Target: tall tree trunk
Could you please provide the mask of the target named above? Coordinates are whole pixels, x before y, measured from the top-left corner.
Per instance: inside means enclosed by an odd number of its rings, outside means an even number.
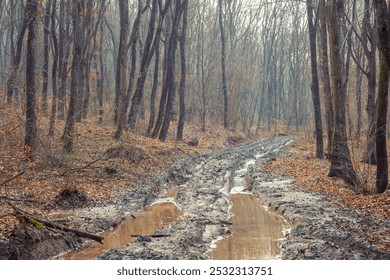
[[[28,27],[27,44],[26,72],[26,95],[27,99],[26,110],[26,122],[25,142],[24,140],[25,147],[29,148],[28,152],[28,156],[31,161],[33,161],[35,156],[36,149],[37,127],[37,115],[36,92],[35,70],[36,66],[36,57],[35,53],[36,47],[36,22],[37,18],[38,6],[37,0],[28,0],[26,8],[26,18]]]
[[[168,92],[166,89],[166,83],[167,79],[166,78],[168,70],[168,56],[170,47],[170,42],[169,38],[171,37],[172,29],[172,19],[170,9],[168,9],[169,14],[167,14],[165,25],[165,36],[166,40],[164,42],[164,53],[163,66],[162,89],[159,106],[158,114],[152,136],[154,138],[158,137],[160,132],[163,121],[168,96]]]
[[[97,76],[97,94],[99,106],[99,114],[98,123],[102,123],[103,121],[104,110],[103,105],[104,105],[103,101],[104,81],[104,73],[105,69],[104,64],[103,54],[104,34],[104,24],[103,19],[100,23],[100,39],[98,55],[99,61],[99,66]]]
[[[178,126],[177,131],[177,138],[176,136],[177,141],[183,141],[183,135],[185,120],[186,109],[185,108],[185,102],[186,80],[186,56],[185,52],[186,42],[187,31],[188,13],[188,0],[184,0],[183,5],[183,16],[182,31],[180,39],[180,48],[181,70],[181,75],[179,91],[179,96],[180,110]]]
[[[71,37],[69,36],[70,30],[70,17],[66,5],[66,0],[61,0],[60,5],[59,28],[59,47],[58,51],[59,61],[59,71],[58,75],[59,79],[58,94],[58,119],[63,120],[65,119],[65,114],[66,94],[68,75],[68,59],[70,55],[71,49]]]
[[[327,127],[327,150],[328,156],[331,152],[332,138],[332,132],[334,125],[334,114],[332,104],[332,94],[331,89],[329,69],[328,46],[327,30],[326,21],[326,11],[325,0],[320,0],[319,5],[318,13],[319,21],[319,36],[320,40],[319,61],[320,75],[323,91],[323,96],[325,107],[325,115]]]
[[[43,81],[42,90],[42,110],[44,114],[47,114],[47,96],[49,81],[49,50],[50,44],[49,45],[50,30],[50,26],[51,8],[52,0],[47,0],[46,3],[44,19],[44,44],[43,42],[44,48],[44,55],[43,59],[44,59],[42,70],[42,77]]]
[[[81,65],[81,57],[83,45],[83,26],[81,18],[83,14],[83,9],[82,0],[76,0],[72,2],[73,6],[73,20],[74,32],[73,55],[72,63],[71,80],[71,93],[70,98],[64,131],[62,136],[63,144],[63,150],[68,153],[73,152],[74,131],[75,119],[76,107],[76,103],[79,93],[80,88],[79,84]]]
[[[178,31],[180,23],[182,12],[182,0],[176,0],[174,18],[172,26],[172,32],[169,41],[169,45],[167,65],[167,70],[165,86],[164,91],[166,91],[168,96],[165,110],[163,123],[161,129],[159,136],[159,141],[165,141],[167,137],[171,119],[171,111],[173,107],[174,97],[176,89],[175,80],[176,54],[177,47],[178,41]]]
[[[346,99],[345,92],[343,89],[343,64],[341,54],[342,43],[341,38],[341,20],[343,8],[343,0],[328,0],[328,8],[327,13],[330,50],[330,60],[332,77],[333,97],[333,103],[335,115],[334,126],[332,149],[331,165],[329,173],[329,177],[337,177],[342,179],[353,186],[355,191],[360,184],[352,163],[347,140],[346,125]]]
[[[367,105],[366,110],[368,117],[368,125],[369,123],[368,132],[367,147],[363,158],[363,162],[371,164],[376,164],[375,141],[375,129],[376,125],[375,112],[375,96],[377,84],[376,80],[377,78],[376,47],[376,39],[375,33],[371,24],[370,0],[364,0],[364,13],[362,25],[363,29],[361,39],[362,37],[362,46],[368,61],[368,73],[366,73],[368,80],[368,88]],[[369,44],[371,45],[371,49],[369,49]]]
[[[315,120],[315,125],[316,147],[316,158],[323,158],[323,133],[322,126],[321,109],[319,88],[318,71],[317,55],[316,36],[316,27],[314,26],[313,11],[313,5],[312,0],[307,0],[306,2],[307,10],[309,31],[311,58],[311,69],[312,83],[311,88],[313,104],[314,108]]]
[[[388,167],[387,150],[386,131],[387,121],[389,80],[390,58],[390,0],[388,5],[385,0],[374,0],[376,15],[378,42],[381,55],[380,56],[380,75],[378,88],[377,109],[376,141],[377,170],[376,185],[376,189],[378,193],[384,193],[388,186]]]
[[[376,187],[377,193],[384,193],[388,186],[388,169],[387,148],[386,133],[387,121],[389,81],[389,75],[390,73],[383,54],[381,52],[380,59],[380,71],[378,84],[377,105],[377,113],[376,120],[377,118],[376,129],[376,152],[377,164]],[[387,26],[390,28],[390,25]]]
[[[52,100],[50,120],[49,131],[48,135],[54,135],[54,130],[55,120],[57,109],[57,101],[58,93],[57,91],[58,87],[57,83],[58,63],[58,42],[56,32],[56,22],[55,20],[56,16],[56,12],[57,0],[53,0],[53,6],[51,16],[51,34],[53,41],[53,54],[52,77]]]
[[[11,73],[7,81],[6,92],[7,90],[7,103],[10,104],[12,103],[12,99],[14,95],[15,88],[15,84],[17,77],[17,75],[21,61],[22,56],[23,42],[24,36],[26,32],[28,23],[26,18],[25,17],[19,33],[18,36],[16,48],[16,53],[13,54],[12,60],[12,64]],[[13,44],[11,48],[14,48]],[[12,36],[12,31],[11,34]]]
[[[142,1],[138,0],[138,10],[137,15],[134,21],[129,43],[128,48],[131,47],[131,64],[129,80],[126,94],[123,95],[121,99],[119,117],[117,125],[117,129],[114,136],[115,139],[120,139],[122,132],[126,125],[126,118],[130,100],[131,96],[133,92],[137,63],[137,44],[139,36],[139,30],[143,13],[145,12],[149,4],[148,2],[143,10],[142,5]]]
[[[219,22],[221,41],[221,63],[222,87],[224,104],[223,107],[223,118],[224,128],[227,129],[228,127],[228,93],[227,89],[226,70],[226,43],[224,30],[223,17],[223,11],[222,0],[219,0],[218,4],[219,8]]]
[[[127,62],[128,61],[127,56],[128,51],[127,47],[128,41],[129,19],[129,4],[127,0],[123,1],[119,1],[120,23],[120,35],[118,52],[117,56],[115,85],[116,85],[115,91],[114,112],[114,118],[115,124],[118,124],[120,111],[121,101],[125,95],[126,76]]]
[[[154,48],[153,39],[156,19],[158,7],[157,0],[153,0],[151,14],[149,23],[149,27],[146,40],[144,45],[139,74],[137,80],[135,92],[133,96],[132,101],[129,117],[129,125],[130,129],[135,129],[138,116],[141,104],[141,100],[143,99],[143,94],[146,78],[151,60],[156,49]]]
[[[150,114],[148,127],[146,133],[148,135],[150,135],[154,126],[155,122],[155,105],[158,86],[159,77],[160,55],[160,42],[163,25],[164,19],[167,12],[170,4],[170,0],[167,1],[163,10],[162,5],[162,0],[158,0],[159,10],[159,20],[154,42],[155,54],[155,63],[153,79],[153,83],[151,92],[150,103]]]

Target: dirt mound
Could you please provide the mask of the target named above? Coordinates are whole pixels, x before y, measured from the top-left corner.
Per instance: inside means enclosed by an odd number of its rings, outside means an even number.
[[[135,163],[141,162],[142,160],[146,159],[146,155],[144,151],[144,150],[141,149],[133,146],[129,147],[125,147],[122,146],[118,147],[114,147],[107,149],[104,155],[109,158],[120,158],[127,159]]]
[[[70,208],[73,209],[78,208],[85,207],[89,200],[87,196],[76,189],[64,189],[60,194],[56,196],[55,201],[55,205],[61,208],[65,208],[66,209]]]
[[[226,140],[228,144],[232,146],[242,143],[244,143],[246,140],[243,136],[239,135],[235,135],[231,136],[228,136]]]
[[[0,242],[0,259],[5,260],[40,260],[47,259],[52,256],[73,248],[79,247],[81,244],[81,239],[71,234],[58,233],[47,229],[41,229],[26,223],[22,223],[19,227],[15,229],[10,238],[7,242]]]

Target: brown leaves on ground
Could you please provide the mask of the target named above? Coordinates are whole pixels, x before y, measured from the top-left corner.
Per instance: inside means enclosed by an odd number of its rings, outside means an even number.
[[[280,157],[275,161],[270,162],[265,168],[266,172],[277,173],[289,176],[294,177],[294,184],[293,188],[308,191],[319,192],[329,194],[328,200],[340,207],[347,208],[352,208],[362,212],[368,218],[374,215],[381,220],[388,220],[390,216],[390,191],[380,195],[374,194],[375,171],[375,167],[371,167],[362,163],[357,159],[362,153],[357,153],[354,163],[357,170],[362,180],[366,181],[368,185],[366,187],[371,194],[366,195],[362,194],[357,194],[349,189],[347,185],[342,180],[328,177],[330,162],[325,159],[319,159],[315,158],[315,149],[314,142],[310,142],[299,137],[287,150],[291,154],[287,157]],[[386,237],[390,236],[390,228],[370,228],[366,233],[368,242],[382,250],[390,251],[390,239]]]
[[[14,217],[12,208],[4,197],[22,200],[14,202],[26,210],[43,215],[59,206],[55,202],[56,197],[66,189],[77,190],[81,195],[85,195],[89,201],[99,204],[116,195],[120,189],[130,189],[135,187],[139,181],[157,174],[172,164],[176,159],[213,149],[228,146],[229,139],[244,139],[244,135],[234,132],[225,130],[221,127],[208,127],[204,134],[196,125],[186,124],[184,134],[185,141],[194,138],[198,139],[199,146],[193,147],[184,142],[178,142],[174,140],[177,124],[171,122],[170,137],[165,143],[137,133],[125,131],[120,141],[113,140],[115,129],[112,124],[97,125],[95,120],[91,119],[76,125],[75,130],[74,152],[70,154],[63,154],[60,140],[64,125],[63,121],[56,121],[55,135],[52,137],[46,136],[48,129],[48,118],[40,117],[37,159],[33,164],[25,158],[23,145],[24,125],[20,113],[4,108],[0,109],[4,109],[0,123],[3,129],[0,135],[0,183],[10,178],[21,171],[25,171],[24,175],[0,187],[0,231],[0,235],[8,236],[13,228],[18,224],[18,220]],[[120,156],[111,156],[106,152],[110,150],[126,151]],[[147,126],[146,121],[141,120],[139,124],[139,131],[143,131]],[[128,151],[137,151],[137,156]],[[25,200],[37,200],[29,203]]]
[[[314,152],[314,143],[309,143],[302,139],[297,139],[288,149],[290,156],[286,157],[281,157],[274,161],[269,163],[265,168],[266,171],[294,177],[294,188],[308,191],[312,191],[326,193],[336,195],[338,203],[343,206],[357,209],[374,211],[376,215],[390,217],[390,198],[389,191],[381,195],[374,195],[375,168],[369,167],[361,162],[354,161],[355,167],[363,180],[369,183],[367,188],[371,194],[366,195],[362,194],[357,194],[349,189],[348,185],[341,180],[336,178],[331,178],[327,176],[330,168],[330,162],[325,159],[316,159]]]

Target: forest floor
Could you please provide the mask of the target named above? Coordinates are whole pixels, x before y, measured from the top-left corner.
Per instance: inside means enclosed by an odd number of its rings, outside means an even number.
[[[64,123],[58,123],[54,137],[43,136],[47,123],[40,124],[39,158],[33,163],[26,160],[24,149],[15,143],[21,143],[22,127],[16,119],[1,136],[0,175],[0,259],[47,259],[52,258],[70,249],[81,248],[86,241],[72,234],[35,225],[15,213],[15,207],[57,223],[81,230],[99,234],[117,227],[129,213],[133,214],[156,201],[167,199],[174,202],[182,212],[182,216],[160,231],[168,237],[154,239],[150,242],[136,242],[107,252],[98,258],[107,259],[133,258],[138,259],[206,259],[211,244],[220,237],[229,235],[228,225],[230,203],[223,188],[230,188],[232,177],[246,162],[256,160],[245,176],[246,189],[256,195],[270,210],[281,214],[291,225],[291,232],[282,243],[282,259],[390,259],[390,195],[365,195],[352,193],[344,183],[326,176],[330,164],[325,160],[315,159],[313,155],[313,143],[302,137],[296,137],[284,152],[283,146],[291,142],[291,138],[282,135],[260,140],[246,137],[242,134],[213,127],[203,133],[195,126],[187,126],[184,139],[199,139],[199,144],[195,147],[169,139],[166,143],[129,132],[125,133],[120,142],[112,140],[113,126],[96,125],[92,120],[76,126],[75,152],[69,155],[62,154],[59,140]],[[165,191],[179,188],[173,197],[168,198]],[[20,176],[6,183],[6,180],[22,172]],[[371,170],[363,165],[362,171]]]

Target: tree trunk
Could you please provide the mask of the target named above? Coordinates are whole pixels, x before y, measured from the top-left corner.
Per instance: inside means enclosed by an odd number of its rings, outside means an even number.
[[[152,5],[151,14],[149,23],[149,27],[147,37],[143,48],[143,52],[142,57],[139,74],[137,80],[135,92],[133,96],[132,101],[129,117],[129,129],[136,129],[136,124],[141,104],[141,100],[143,99],[143,95],[144,87],[150,63],[152,59],[154,52],[157,51],[154,46],[157,44],[152,45],[155,27],[155,25],[158,7],[157,0],[153,0]]]
[[[383,53],[380,56],[380,72],[378,84],[377,107],[377,113],[376,120],[377,118],[376,129],[376,150],[377,166],[376,187],[377,193],[383,193],[387,189],[388,183],[388,170],[387,147],[386,134],[388,103],[389,79],[389,69],[387,65]]]
[[[328,156],[331,152],[332,138],[332,132],[334,125],[334,114],[332,104],[332,94],[331,89],[329,69],[328,46],[327,30],[326,21],[326,13],[325,0],[320,0],[319,5],[318,13],[319,21],[319,34],[320,42],[319,59],[320,63],[319,64],[321,81],[322,85],[325,108],[326,113],[325,113],[327,128],[327,150]]]
[[[116,125],[119,121],[120,108],[121,104],[121,100],[125,94],[126,77],[127,61],[127,52],[128,54],[127,45],[128,41],[129,19],[129,5],[127,0],[125,1],[119,1],[120,23],[120,35],[118,52],[117,56],[116,73],[116,77],[115,81],[116,85],[115,91],[114,112],[114,119]]]
[[[165,88],[162,90],[166,92],[168,96],[165,110],[163,123],[161,129],[159,136],[159,141],[164,141],[166,140],[171,119],[171,111],[173,107],[175,93],[176,89],[175,80],[176,54],[177,47],[178,41],[178,31],[180,23],[182,12],[182,0],[176,0],[174,18],[172,26],[172,31],[169,42],[169,46],[167,64],[167,72],[166,77]]]
[[[368,132],[367,147],[363,158],[363,162],[370,164],[376,164],[375,141],[375,129],[376,125],[375,112],[375,95],[377,83],[376,81],[377,77],[376,48],[376,43],[375,34],[371,24],[370,0],[364,0],[364,13],[362,25],[363,29],[361,39],[362,37],[362,46],[368,61],[368,72],[366,74],[368,81],[368,88],[367,105],[366,110],[368,117],[368,125],[369,123]],[[369,49],[369,42],[371,46],[371,49]]]
[[[52,77],[52,102],[50,120],[49,131],[48,135],[54,135],[54,132],[55,120],[57,109],[57,98],[58,94],[57,91],[57,87],[58,57],[58,42],[56,32],[56,22],[55,20],[56,16],[56,12],[57,0],[53,0],[53,5],[51,17],[51,34],[53,41],[53,54]]]
[[[59,28],[59,47],[58,51],[59,61],[59,71],[58,75],[59,79],[58,94],[58,119],[63,120],[65,119],[66,89],[66,86],[68,78],[68,59],[70,55],[71,37],[69,36],[70,32],[70,19],[69,13],[67,13],[66,0],[61,0],[60,5]]]
[[[158,26],[154,42],[155,54],[154,70],[152,91],[150,95],[150,112],[148,128],[146,130],[146,134],[149,135],[151,134],[156,116],[155,106],[156,104],[156,99],[158,84],[159,75],[160,61],[160,41],[163,24],[165,15],[168,9],[169,5],[168,1],[163,11],[162,7],[162,1],[160,0],[158,1],[160,17],[159,17]]]
[[[7,103],[11,105],[14,94],[15,88],[15,84],[17,77],[17,75],[21,61],[22,55],[23,42],[24,36],[26,32],[28,23],[26,17],[24,20],[18,36],[16,48],[16,53],[13,55],[12,60],[12,64],[11,73],[7,81],[6,92],[7,90]]]
[[[81,65],[81,56],[83,45],[83,26],[81,18],[83,14],[82,4],[82,0],[76,0],[72,2],[73,6],[73,18],[74,34],[73,55],[71,77],[71,93],[64,131],[62,136],[63,144],[63,150],[67,153],[73,152],[74,130],[76,107],[76,102],[78,98],[80,88],[79,84]]]
[[[122,95],[120,100],[120,104],[119,108],[120,108],[117,125],[117,129],[114,136],[115,139],[119,139],[122,134],[124,128],[125,130],[126,122],[126,117],[130,100],[131,95],[133,91],[137,62],[137,44],[139,33],[139,29],[141,22],[142,15],[146,10],[143,11],[142,6],[142,1],[138,0],[138,8],[137,15],[134,21],[132,31],[130,38],[129,44],[127,48],[131,47],[131,62],[130,75],[127,90],[127,92]]]
[[[188,0],[184,0],[183,5],[183,16],[182,31],[180,41],[180,48],[181,70],[181,77],[180,81],[179,94],[180,112],[178,125],[177,132],[177,138],[176,136],[177,141],[183,141],[183,135],[185,120],[185,102],[186,80],[186,58],[185,54],[186,40],[187,33],[188,11]]]
[[[164,42],[164,54],[163,65],[162,90],[160,99],[158,115],[156,121],[155,126],[153,130],[152,137],[154,138],[158,137],[161,129],[165,112],[166,105],[167,103],[168,93],[166,89],[166,79],[168,68],[168,60],[169,46],[170,42],[169,39],[171,35],[172,29],[172,21],[171,14],[167,14],[167,17],[165,27],[165,38],[166,38]],[[168,9],[168,12],[170,12],[170,9]]]
[[[99,59],[99,70],[97,74],[97,94],[99,106],[99,114],[98,123],[102,123],[103,121],[104,110],[103,107],[104,103],[103,102],[104,79],[104,70],[105,72],[103,54],[104,34],[104,25],[103,21],[101,21],[100,26],[100,39],[98,55]]]
[[[388,170],[387,147],[386,134],[388,103],[390,56],[390,14],[388,6],[384,0],[374,0],[376,12],[377,33],[380,52],[380,74],[378,87],[377,110],[376,141],[377,172],[376,183],[376,189],[378,193],[384,193],[388,186]]]
[[[43,60],[44,58],[42,73],[43,84],[42,87],[42,110],[44,114],[47,114],[47,96],[49,81],[49,51],[50,43],[49,45],[50,29],[50,22],[51,8],[52,0],[47,0],[46,3],[44,19],[44,40],[43,44],[44,48],[44,55]]]
[[[219,22],[221,41],[221,63],[222,87],[224,104],[223,107],[223,118],[224,128],[227,129],[228,127],[228,93],[227,89],[226,70],[226,44],[223,21],[223,11],[222,0],[219,0],[218,4],[219,8]]]
[[[160,55],[160,42],[163,25],[164,18],[168,10],[170,4],[170,0],[166,2],[164,9],[162,7],[162,0],[158,0],[159,10],[159,20],[154,42],[155,54],[155,63],[153,79],[153,83],[151,92],[150,103],[150,114],[148,127],[146,133],[148,135],[150,135],[154,126],[155,122],[155,105],[158,86],[159,78]]]
[[[317,58],[316,33],[316,29],[314,25],[313,12],[313,5],[312,0],[307,0],[306,2],[308,18],[309,34],[310,41],[311,61],[311,69],[312,83],[311,88],[313,104],[314,108],[315,120],[315,125],[316,147],[316,158],[323,158],[323,135],[322,126],[321,109],[319,89],[318,70]]]
[[[37,18],[38,6],[37,0],[28,0],[26,7],[26,13],[25,15],[28,27],[27,44],[26,73],[26,95],[27,99],[26,110],[26,129],[24,145],[29,148],[27,152],[30,160],[33,161],[35,156],[36,149],[37,129],[37,115],[36,92],[35,70],[36,66],[36,57],[35,53],[36,47],[36,22]]]
[[[346,99],[345,92],[343,89],[343,64],[341,54],[342,43],[341,38],[341,19],[343,8],[343,0],[328,0],[328,8],[327,12],[329,40],[330,46],[330,61],[332,77],[333,97],[333,103],[335,115],[331,159],[331,165],[329,173],[329,177],[337,177],[354,186],[355,191],[360,184],[352,164],[347,140],[346,127],[346,118],[345,114],[346,106]]]

